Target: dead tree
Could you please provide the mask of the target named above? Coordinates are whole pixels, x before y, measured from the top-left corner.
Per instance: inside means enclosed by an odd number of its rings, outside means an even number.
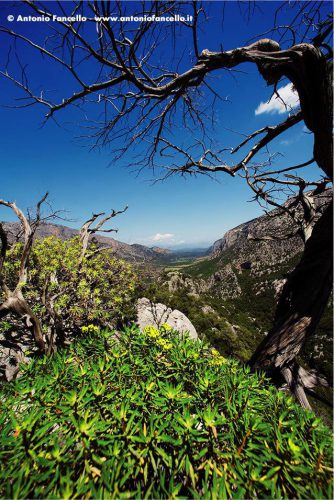
[[[43,333],[41,323],[38,317],[32,310],[24,296],[24,286],[27,284],[29,259],[31,252],[35,233],[41,220],[41,206],[47,200],[48,193],[37,203],[36,216],[34,223],[29,223],[22,211],[18,208],[14,202],[0,200],[0,205],[10,208],[18,218],[20,223],[23,239],[19,270],[15,287],[11,288],[6,284],[6,280],[4,276],[4,265],[6,260],[8,248],[8,240],[6,232],[0,222],[0,236],[1,244],[0,267],[0,285],[4,296],[4,300],[0,306],[0,320],[11,313],[21,320],[26,328],[30,330],[41,353],[46,353],[47,347],[43,337]]]
[[[122,139],[124,145],[116,152],[116,158],[125,153],[136,143],[144,141],[150,146],[145,158],[145,165],[161,166],[161,161],[166,157],[164,178],[174,174],[195,174],[213,175],[220,172],[233,176],[240,175],[245,179],[257,200],[271,206],[285,208],[277,199],[277,190],[287,189],[290,194],[300,193],[300,200],[307,204],[305,189],[322,190],[332,182],[333,149],[332,144],[332,51],[331,47],[332,17],[322,14],[322,2],[310,1],[298,9],[289,26],[280,26],[276,15],[270,34],[283,40],[284,47],[272,38],[258,36],[255,42],[228,50],[200,50],[197,32],[201,16],[205,14],[205,5],[198,2],[141,2],[136,13],[124,2],[97,1],[64,3],[61,10],[68,16],[82,14],[96,27],[96,38],[86,37],[83,22],[60,20],[50,27],[51,36],[43,44],[5,26],[0,31],[18,44],[26,45],[61,67],[72,79],[76,89],[54,102],[46,91],[37,93],[30,82],[24,65],[20,65],[20,77],[11,74],[7,65],[1,73],[24,92],[26,100],[23,106],[40,105],[47,109],[46,120],[70,106],[80,107],[93,101],[104,110],[104,122],[93,121],[89,134],[98,146]],[[307,337],[313,334],[330,295],[332,260],[331,251],[332,231],[329,206],[313,227],[306,218],[304,230],[305,252],[299,265],[289,277],[281,296],[272,330],[251,359],[252,367],[281,372],[303,405],[308,405],[300,389],[301,371],[296,367],[295,360]],[[209,78],[218,73],[225,75],[245,63],[252,63],[276,95],[278,82],[288,78],[299,95],[300,109],[277,125],[264,127],[250,134],[235,148],[227,149],[234,155],[249,145],[247,153],[237,162],[229,162],[223,154],[226,149],[220,150],[208,143],[207,98],[202,109],[196,99],[204,88],[209,90],[215,99],[221,98],[210,85]],[[313,156],[300,165],[289,165],[278,169],[273,167],[274,159],[270,154],[266,162],[255,163],[256,154],[267,150],[272,141],[302,121],[314,136]],[[153,58],[161,42],[168,44],[176,35],[175,23],[153,23],[151,16],[175,15],[191,13],[192,19],[186,18],[181,24],[185,37],[189,34],[193,50],[186,69],[179,73],[176,56],[167,69]],[[202,135],[191,146],[175,142],[175,134],[169,133],[174,126],[177,113],[182,113],[184,127],[189,133],[198,132]],[[26,5],[34,15],[53,17],[53,13],[41,3],[26,1]],[[135,29],[126,20],[112,21],[111,15],[126,16],[130,8],[130,14],[146,16]],[[100,69],[95,80],[87,81],[88,72],[81,71],[82,65],[89,64]],[[309,176],[314,172],[313,180],[304,180],[303,169],[307,167]],[[319,180],[316,165],[322,174]]]

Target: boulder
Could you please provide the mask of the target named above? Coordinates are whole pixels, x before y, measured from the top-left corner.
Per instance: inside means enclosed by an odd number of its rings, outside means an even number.
[[[148,326],[152,326],[159,328],[164,323],[166,323],[179,332],[182,333],[188,332],[191,339],[197,339],[198,335],[195,328],[189,319],[181,312],[177,310],[173,310],[165,305],[160,303],[154,303],[146,298],[140,298],[137,302],[137,323],[141,330]]]

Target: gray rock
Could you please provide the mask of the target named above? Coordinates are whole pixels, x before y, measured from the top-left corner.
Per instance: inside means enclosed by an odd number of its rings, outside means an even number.
[[[199,294],[207,289],[207,284],[205,280],[195,280],[177,271],[173,271],[168,273],[167,277],[167,281],[163,282],[163,286],[167,286],[170,293],[174,293],[181,289],[187,290],[188,295],[195,297],[201,295]]]
[[[213,314],[217,316],[218,316],[217,312],[209,305],[204,305],[202,308],[203,313],[206,314]]]
[[[32,336],[26,333],[20,333],[12,330],[8,332],[0,332],[0,379],[10,381],[20,376],[20,364],[25,363],[29,363],[31,359],[28,354],[38,351]]]
[[[238,279],[230,263],[223,268],[215,273],[209,278],[210,287],[216,290],[216,293],[220,295],[222,299],[227,299],[231,298],[234,299],[240,296],[242,291],[239,284]]]
[[[164,323],[166,323],[176,330],[181,333],[189,332],[190,338],[197,339],[198,335],[195,328],[188,318],[181,312],[177,310],[173,310],[165,305],[160,303],[154,303],[146,298],[140,298],[137,302],[137,324],[142,329],[149,325],[158,328]]]
[[[7,381],[11,381],[19,376],[20,368],[20,364],[29,362],[29,359],[24,355],[22,351],[10,349],[11,348],[2,348],[0,354],[0,373],[1,373],[0,377],[4,378]]]
[[[275,298],[278,300],[279,297],[285,284],[287,280],[285,279],[277,279],[272,282],[272,286],[273,286],[275,294]]]
[[[242,224],[226,232],[225,235],[214,243],[209,252],[212,258],[225,255],[228,250],[230,255],[229,261],[233,260],[234,266],[244,270],[251,270],[251,274],[255,276],[261,275],[261,271],[271,266],[276,266],[280,263],[284,263],[292,257],[303,251],[304,245],[302,239],[297,234],[298,226],[293,221],[291,217],[280,209],[275,209],[262,216]],[[315,220],[319,217],[332,198],[331,190],[327,190],[313,198],[318,214]],[[297,205],[296,210],[297,215],[301,213],[301,205]],[[285,205],[290,205],[294,198],[290,198]],[[287,236],[291,234],[296,234],[294,237]]]

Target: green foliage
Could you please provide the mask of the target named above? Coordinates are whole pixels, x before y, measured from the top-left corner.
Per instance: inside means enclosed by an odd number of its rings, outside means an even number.
[[[183,271],[191,276],[196,277],[208,277],[216,271],[217,267],[221,262],[221,258],[219,255],[218,257],[207,259],[209,258],[190,259],[188,261],[179,263],[180,264],[174,263],[166,267],[166,271]]]
[[[4,320],[0,321],[0,329],[2,332],[6,332],[11,330],[11,326],[10,322],[6,321],[7,320]]]
[[[191,264],[184,266],[174,266],[173,270],[182,273],[184,277],[194,279],[207,277],[220,270],[227,264],[231,264],[242,293],[236,298],[222,298],[220,294],[220,286],[193,296],[186,287],[172,292],[151,280],[141,293],[153,301],[160,301],[174,309],[179,309],[187,315],[201,336],[209,340],[213,345],[226,354],[232,355],[243,361],[248,361],[262,339],[264,333],[269,331],[273,323],[277,301],[272,284],[276,280],[282,280],[295,267],[300,259],[300,253],[283,262],[272,264],[267,264],[259,275],[248,269],[235,268],[233,261],[237,260],[237,254],[232,248],[213,258],[207,257],[193,260]],[[308,339],[303,350],[303,361],[309,368],[315,368],[331,380],[333,376],[333,315],[332,300],[330,300],[315,334]],[[168,272],[171,268],[167,267],[166,272],[161,275],[160,282],[168,282]],[[203,311],[204,306],[210,306],[212,311]],[[230,325],[236,325],[235,334]],[[253,291],[257,290],[255,297]]]
[[[135,275],[130,265],[123,260],[116,259],[108,248],[100,250],[93,242],[89,245],[88,253],[84,259],[80,259],[81,249],[79,238],[64,240],[54,237],[50,237],[35,241],[32,251],[29,266],[29,279],[24,288],[25,297],[40,318],[44,327],[48,327],[56,318],[68,332],[80,331],[81,326],[93,323],[101,327],[109,325],[115,325],[117,321],[121,320],[131,312],[131,302],[135,287]],[[5,270],[7,281],[15,281],[22,245],[17,243],[11,251],[7,260]]]
[[[71,349],[31,363],[17,381],[3,386],[0,401],[0,496],[8,498],[167,498],[332,498],[331,439],[329,430],[312,414],[301,409],[288,397],[270,385],[264,376],[250,373],[248,368],[222,356],[202,342],[180,337],[165,325],[159,330],[148,328],[142,334],[135,328],[127,329],[118,340],[111,333],[89,334],[76,342]]]

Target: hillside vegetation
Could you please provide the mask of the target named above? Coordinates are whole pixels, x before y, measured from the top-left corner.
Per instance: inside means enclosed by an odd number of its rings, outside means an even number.
[[[232,359],[223,357],[205,343],[181,337],[163,324],[160,331],[150,327],[140,332],[134,326],[117,335],[92,328],[66,351],[62,351],[49,358],[37,359],[25,368],[23,376],[14,382],[1,386],[0,415],[1,442],[0,463],[0,496],[8,498],[204,498],[332,498],[331,440],[330,432],[312,413],[304,411],[283,393],[276,390],[262,374],[249,374],[249,369]]]

